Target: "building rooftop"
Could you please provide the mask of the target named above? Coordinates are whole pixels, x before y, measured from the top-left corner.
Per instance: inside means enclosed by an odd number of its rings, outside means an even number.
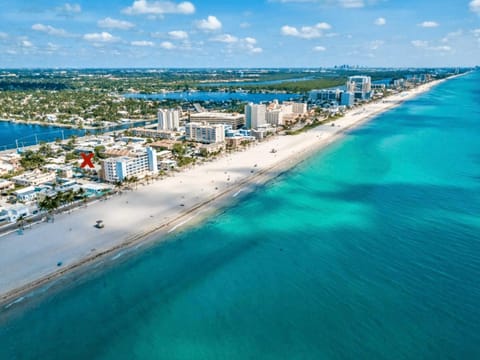
[[[244,116],[243,114],[235,113],[215,112],[201,112],[199,113],[191,114],[191,118],[207,118],[218,119],[218,118],[222,119],[227,118],[234,119],[243,118]]]

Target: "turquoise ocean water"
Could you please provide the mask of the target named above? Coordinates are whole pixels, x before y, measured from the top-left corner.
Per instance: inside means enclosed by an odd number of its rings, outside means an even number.
[[[11,306],[9,313],[0,313],[0,359],[363,359],[480,359],[480,76],[478,72],[443,83],[429,92],[377,118],[330,147],[202,225],[179,235],[69,288],[22,307]]]

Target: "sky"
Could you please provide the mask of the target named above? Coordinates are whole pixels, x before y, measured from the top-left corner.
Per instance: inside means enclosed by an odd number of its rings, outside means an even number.
[[[62,1],[54,0],[18,1],[0,0],[0,68],[20,68],[151,67],[156,68],[179,67],[327,67],[344,64],[373,67],[417,67],[472,66],[480,63],[480,0],[247,0],[214,0],[170,1],[140,0]]]

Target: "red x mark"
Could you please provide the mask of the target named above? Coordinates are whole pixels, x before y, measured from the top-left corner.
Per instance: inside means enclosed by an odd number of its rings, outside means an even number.
[[[94,168],[92,161],[91,161],[94,155],[94,153],[84,154],[86,153],[81,153],[81,157],[83,158],[83,162],[80,167],[83,168],[87,166],[91,167],[89,168]]]

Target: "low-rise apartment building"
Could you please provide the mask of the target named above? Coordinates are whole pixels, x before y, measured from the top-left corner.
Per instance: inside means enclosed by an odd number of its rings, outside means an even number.
[[[30,171],[14,177],[12,179],[17,185],[24,186],[37,186],[49,182],[54,182],[56,179],[56,172],[43,172],[36,170],[34,171]]]
[[[211,112],[202,112],[198,113],[190,114],[190,121],[198,123],[206,123],[210,125],[230,125],[233,129],[237,129],[245,124],[245,115],[236,113]]]
[[[150,174],[156,174],[158,171],[157,158],[156,151],[148,146],[143,152],[133,153],[128,156],[115,157],[103,160],[102,165],[102,169],[100,175],[103,180],[109,182],[113,183],[118,181],[123,182],[126,178],[134,176],[140,178]]]
[[[185,129],[186,133],[186,139],[189,140],[208,144],[224,142],[225,138],[225,130],[224,125],[210,125],[203,123],[199,123],[191,122],[186,125]]]

